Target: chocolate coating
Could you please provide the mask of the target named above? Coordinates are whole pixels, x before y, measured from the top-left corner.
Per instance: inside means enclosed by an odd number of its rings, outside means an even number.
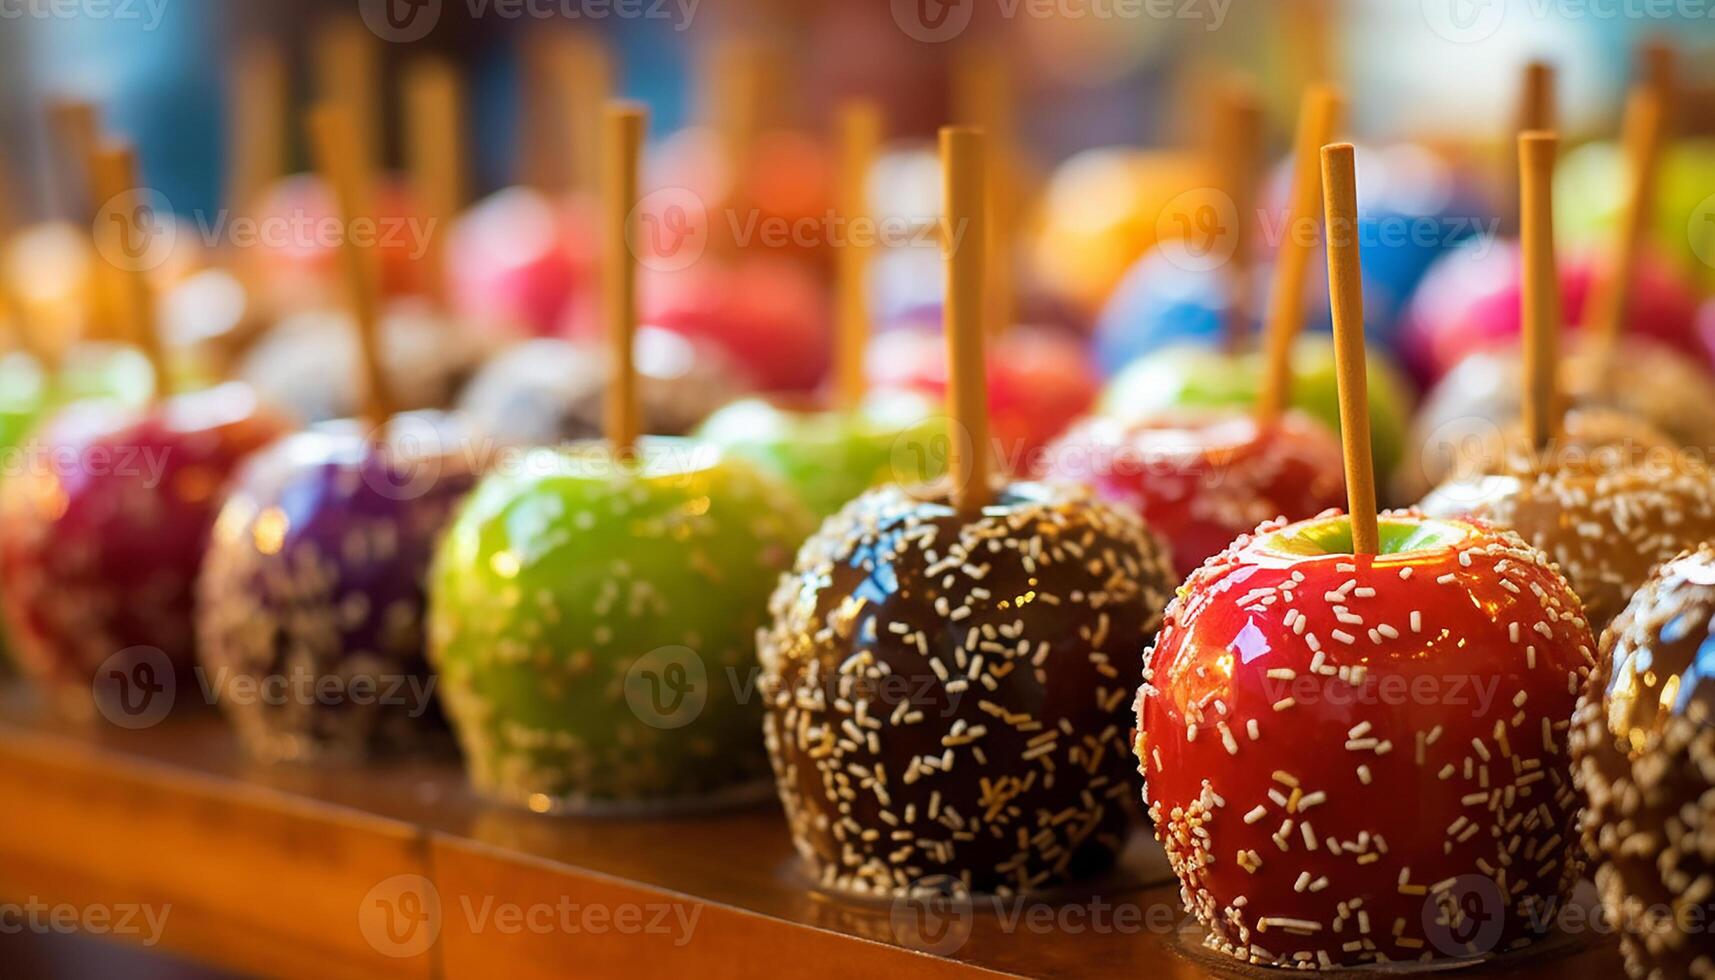
[[[824,887],[880,895],[904,893],[922,876],[951,875],[973,891],[1002,894],[1046,888],[1108,867],[1120,846],[1137,786],[1127,764],[1129,696],[1174,581],[1164,549],[1134,515],[1100,502],[1087,489],[1020,482],[1003,488],[978,519],[966,520],[949,504],[944,489],[925,501],[896,486],[871,490],[830,519],[800,550],[793,574],[783,579],[771,602],[774,624],[760,636],[768,747],[796,846]]]
[[[475,482],[471,457],[444,419],[426,414],[392,419],[386,442],[371,441],[356,423],[332,424],[289,437],[254,457],[243,469],[217,523],[198,586],[199,657],[222,706],[252,753],[264,759],[349,758],[416,746],[447,729],[432,696],[434,684],[425,656],[425,579],[435,544],[455,507]]]
[[[1715,545],[1705,544],[1662,565],[1602,637],[1601,655],[1576,710],[1571,740],[1575,778],[1587,797],[1585,841],[1599,861],[1595,876],[1604,906],[1618,927],[1628,973],[1633,977],[1715,977],[1715,802],[1715,585]]]

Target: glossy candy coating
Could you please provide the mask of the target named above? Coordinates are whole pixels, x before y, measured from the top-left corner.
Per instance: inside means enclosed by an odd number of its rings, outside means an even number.
[[[1715,962],[1715,940],[1708,931],[1715,885],[1715,852],[1710,825],[1715,796],[1715,687],[1710,676],[1715,667],[1715,546],[1707,543],[1662,565],[1602,637],[1601,656],[1578,704],[1571,740],[1576,779],[1587,795],[1586,842],[1599,862],[1594,875],[1605,907],[1617,925],[1629,975],[1635,978],[1707,976]]]
[[[1591,669],[1594,644],[1577,599],[1552,567],[1512,533],[1476,522],[1438,522],[1395,512],[1382,516],[1382,554],[1352,556],[1350,522],[1342,516],[1263,526],[1205,564],[1180,590],[1153,650],[1139,700],[1137,756],[1145,776],[1150,813],[1191,910],[1210,931],[1208,945],[1243,960],[1281,966],[1319,967],[1454,957],[1505,950],[1534,938],[1529,913],[1566,898],[1578,877],[1577,806],[1563,737],[1580,686]],[[1481,922],[1436,926],[1443,904],[1483,902]]]
[[[32,676],[48,686],[81,689],[85,705],[93,673],[108,658],[131,647],[154,647],[167,655],[181,686],[191,686],[194,661],[192,589],[230,477],[245,457],[289,431],[283,420],[260,408],[251,390],[235,383],[174,397],[140,411],[92,401],[73,405],[45,424],[38,436],[44,453],[26,471],[0,484],[0,603],[21,662]]]
[[[869,488],[885,483],[919,484],[939,476],[945,469],[946,453],[935,451],[944,426],[930,420],[926,402],[907,405],[905,414],[887,415],[887,408],[904,404],[904,399],[878,399],[854,412],[791,412],[754,398],[734,402],[714,414],[697,430],[697,437],[780,477],[793,488],[819,519],[828,517]]]
[[[806,543],[772,599],[773,624],[758,641],[768,711],[764,732],[795,843],[822,887],[873,895],[905,894],[924,876],[947,875],[975,893],[1014,893],[1050,888],[1111,865],[1130,820],[1126,698],[1173,581],[1164,551],[1134,515],[1101,503],[1083,488],[1018,483],[1005,486],[975,520],[961,517],[945,496],[881,486],[848,505]]]
[[[425,653],[426,576],[433,550],[455,507],[475,482],[473,451],[447,419],[425,414],[391,419],[384,441],[375,441],[355,423],[331,424],[288,437],[252,457],[240,471],[214,529],[197,588],[198,657],[224,709],[252,753],[262,759],[359,758],[375,753],[415,747],[445,731]],[[257,697],[257,685],[274,685],[285,697]]]
[[[430,643],[444,710],[456,730],[475,786],[485,794],[536,810],[625,810],[707,806],[752,789],[767,771],[756,729],[762,708],[751,684],[756,629],[763,624],[768,595],[813,521],[789,490],[747,464],[690,441],[653,439],[640,443],[641,469],[618,467],[604,447],[592,444],[532,452],[482,480],[444,538],[431,572]]]
[[[1341,447],[1323,425],[1292,411],[1264,430],[1252,415],[1221,409],[1184,409],[1129,423],[1098,416],[1081,423],[1047,450],[1044,478],[1092,485],[1103,499],[1135,511],[1168,542],[1177,576],[1183,578],[1238,537],[1270,518],[1305,519],[1345,503]]]

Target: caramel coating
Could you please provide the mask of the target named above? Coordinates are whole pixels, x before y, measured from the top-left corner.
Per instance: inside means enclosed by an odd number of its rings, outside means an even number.
[[[902,894],[924,876],[950,875],[975,893],[1009,894],[1046,888],[1109,867],[1119,848],[1140,787],[1128,763],[1130,693],[1141,674],[1143,650],[1159,625],[1174,580],[1163,548],[1135,516],[1097,501],[1086,488],[1020,483],[1005,487],[975,520],[957,514],[943,489],[922,501],[897,486],[873,490],[847,506],[806,543],[770,603],[775,622],[760,637],[767,743],[795,842],[825,887],[868,894]]]
[[[1708,681],[1715,644],[1715,546],[1704,544],[1662,566],[1603,635],[1598,666],[1587,683],[1576,712],[1570,740],[1576,781],[1587,797],[1585,842],[1599,861],[1595,875],[1603,904],[1617,925],[1628,972],[1632,977],[1715,977],[1715,820],[1715,684]]]

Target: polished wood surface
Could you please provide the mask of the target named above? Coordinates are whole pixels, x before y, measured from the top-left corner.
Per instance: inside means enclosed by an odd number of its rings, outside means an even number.
[[[656,819],[548,819],[473,798],[451,756],[366,767],[259,766],[246,760],[217,716],[175,718],[145,731],[68,724],[49,717],[24,691],[0,689],[0,903],[31,900],[91,907],[135,903],[170,908],[159,947],[228,969],[273,975],[458,977],[653,976],[977,977],[990,976],[1191,978],[1258,975],[1204,955],[1156,847],[1140,828],[1118,871],[1085,890],[997,907],[982,902],[927,931],[912,910],[820,893],[805,878],[773,804],[720,814]],[[1608,936],[1589,935],[1560,939],[1538,951],[1460,970],[1460,976],[1602,978],[1622,975]]]

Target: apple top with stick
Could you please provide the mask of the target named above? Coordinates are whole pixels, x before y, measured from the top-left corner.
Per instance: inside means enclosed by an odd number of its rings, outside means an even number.
[[[1536,132],[1520,135],[1521,207],[1524,269],[1521,316],[1525,325],[1524,452],[1503,444],[1494,458],[1441,484],[1420,505],[1427,513],[1471,515],[1508,525],[1556,560],[1598,628],[1607,625],[1657,563],[1715,534],[1715,479],[1700,461],[1668,447],[1665,439],[1641,422],[1609,412],[1579,412],[1563,418],[1557,352],[1560,321],[1552,221],[1552,176],[1558,141],[1552,134]],[[1614,355],[1612,333],[1592,337],[1599,363]]]
[[[1261,396],[1254,408],[1183,407],[1127,418],[1097,416],[1079,425],[1046,451],[1046,472],[1050,477],[1092,484],[1108,500],[1135,509],[1170,540],[1178,573],[1186,576],[1238,536],[1275,517],[1305,519],[1342,503],[1341,453],[1333,434],[1311,417],[1287,407],[1291,399],[1293,349],[1304,319],[1304,283],[1315,238],[1297,231],[1316,224],[1320,196],[1315,150],[1333,134],[1339,97],[1327,87],[1316,87],[1305,94],[1295,152],[1294,189],[1288,225],[1295,231],[1281,244],[1266,323],[1264,357],[1259,363]]]
[[[972,127],[947,127],[941,133],[946,202],[942,237],[947,277],[944,328],[950,372],[946,429],[949,475],[929,487],[884,486],[868,491],[824,523],[799,551],[794,572],[781,581],[770,606],[775,619],[760,640],[767,741],[777,772],[794,774],[777,782],[798,849],[823,887],[870,896],[908,896],[925,876],[945,875],[973,893],[1010,894],[1050,888],[1109,867],[1122,844],[1132,790],[1125,769],[1125,679],[1142,666],[1137,654],[1154,631],[1173,579],[1164,549],[1135,515],[1105,504],[1081,487],[1008,481],[995,468],[985,384],[987,242],[984,133]]]
[[[537,811],[645,812],[707,807],[755,798],[768,768],[755,736],[756,704],[744,697],[744,664],[750,663],[768,592],[814,521],[790,489],[757,468],[701,442],[640,436],[633,340],[636,330],[638,188],[646,115],[637,105],[608,105],[603,117],[601,209],[603,324],[612,369],[602,440],[531,450],[489,473],[461,511],[438,551],[432,576],[431,650],[447,708],[479,792]]]
[[[1594,640],[1575,596],[1550,564],[1515,535],[1480,521],[1434,520],[1412,512],[1377,514],[1368,439],[1353,147],[1337,143],[1322,150],[1330,295],[1337,357],[1350,513],[1265,525],[1204,564],[1180,589],[1149,659],[1138,705],[1137,746],[1151,817],[1187,900],[1215,949],[1251,964],[1318,969],[1464,957],[1473,953],[1457,932],[1435,926],[1467,907],[1471,888],[1497,889],[1507,911],[1485,951],[1516,948],[1542,938],[1525,910],[1564,900],[1578,877],[1577,813],[1564,734],[1577,687],[1590,672]],[[1454,683],[1493,688],[1490,701],[1453,696]]]

